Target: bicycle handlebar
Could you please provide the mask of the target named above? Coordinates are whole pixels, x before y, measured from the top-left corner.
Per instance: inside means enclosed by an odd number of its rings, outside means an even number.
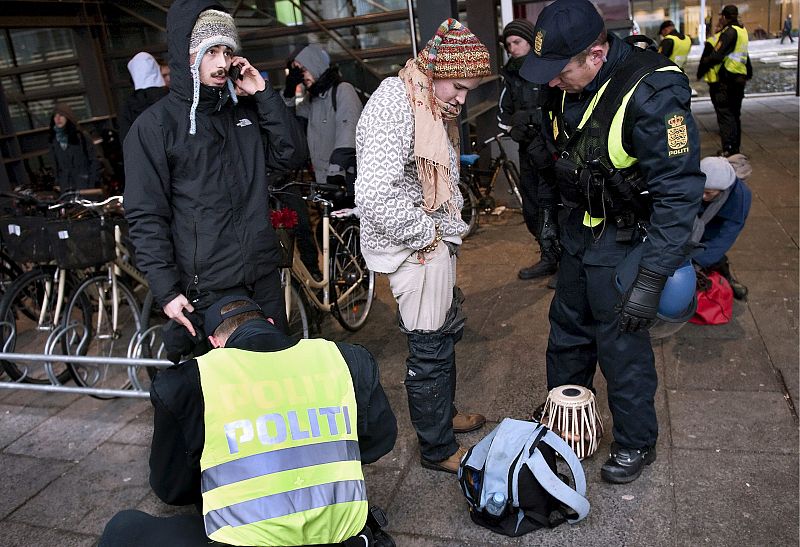
[[[112,196],[100,202],[95,202],[90,200],[82,199],[75,197],[69,201],[54,204],[49,206],[48,209],[53,210],[63,208],[72,205],[78,205],[88,209],[97,209],[105,206],[114,201],[116,201],[121,205],[123,201],[123,196],[117,195],[116,196]]]

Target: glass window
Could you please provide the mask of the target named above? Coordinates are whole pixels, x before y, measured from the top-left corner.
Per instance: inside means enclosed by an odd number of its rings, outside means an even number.
[[[9,112],[14,129],[17,132],[32,129],[29,119],[25,110],[21,104],[17,103],[10,103],[8,105]]]
[[[33,91],[49,89],[55,87],[81,85],[81,79],[80,72],[77,65],[63,67],[42,71],[31,72],[25,73],[20,76],[24,92],[29,93]]]
[[[21,91],[18,78],[15,76],[7,76],[0,78],[0,86],[1,84],[5,93],[19,94]]]
[[[72,29],[54,28],[52,29],[17,29],[9,31],[17,62],[17,66],[21,66],[43,62],[77,58]]]
[[[43,99],[45,100],[31,101],[27,102],[28,111],[32,119],[33,127],[48,127],[52,115],[54,110],[55,100],[51,99]]]

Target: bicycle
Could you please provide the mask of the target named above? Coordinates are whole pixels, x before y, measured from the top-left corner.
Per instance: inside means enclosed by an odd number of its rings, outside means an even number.
[[[500,174],[504,174],[509,187],[508,192],[513,196],[516,208],[522,209],[522,197],[520,191],[520,174],[517,165],[509,159],[501,140],[508,136],[504,133],[500,133],[478,144],[473,154],[464,154],[460,155],[461,167],[459,188],[465,197],[464,205],[462,209],[462,217],[469,227],[461,237],[465,237],[473,233],[478,223],[478,211],[492,211],[496,205],[496,201],[492,194]],[[492,143],[497,143],[499,153],[496,158],[492,158],[489,169],[479,169],[476,165],[480,157],[480,152]]]
[[[129,251],[122,242],[122,224],[109,217],[105,208],[113,202],[121,204],[122,196],[114,196],[97,203],[80,200],[75,203],[99,215],[100,224],[113,225],[113,236],[101,237],[99,243],[106,262],[77,287],[67,307],[67,317],[71,317],[73,308],[88,300],[92,306],[91,324],[65,324],[59,335],[81,337],[77,344],[70,344],[75,354],[111,357],[129,357],[130,348],[136,344],[142,330],[142,312],[134,292],[121,277],[123,271],[143,287],[147,286],[143,275],[132,265]],[[133,366],[126,368],[104,364],[69,364],[68,368],[73,379],[79,386],[86,387],[118,389],[127,389],[134,385],[143,387],[138,377],[140,367]],[[92,261],[102,258],[97,256]]]
[[[44,216],[55,211],[64,218],[64,209],[69,203],[44,201],[33,196],[21,194],[14,196],[20,200],[20,216],[3,219],[2,226],[6,246],[12,258],[18,262],[36,264],[31,269],[20,276],[8,286],[0,301],[0,344],[5,352],[41,352],[43,348],[53,350],[56,343],[51,339],[63,325],[75,323],[85,324],[91,316],[91,302],[81,299],[67,313],[66,309],[73,290],[79,284],[81,272],[62,267],[54,263],[51,242],[70,221]],[[3,359],[2,367],[12,380],[19,382],[61,384],[69,379],[70,373],[66,365],[47,364],[43,367],[25,365]],[[63,353],[69,353],[71,344],[77,343],[77,339],[64,336],[59,339]]]
[[[294,186],[309,187],[312,192],[303,199],[321,207],[321,246],[323,265],[321,280],[314,279],[296,252],[288,275],[284,274],[284,285],[287,315],[301,330],[306,337],[308,329],[308,314],[304,311],[308,304],[321,311],[330,312],[342,327],[350,331],[356,331],[364,325],[372,305],[375,289],[375,275],[367,267],[360,250],[360,225],[354,209],[342,209],[333,211],[334,203],[324,192],[334,193],[342,191],[339,186],[330,184],[291,182],[280,187],[270,187],[271,195],[287,193],[287,189]]]

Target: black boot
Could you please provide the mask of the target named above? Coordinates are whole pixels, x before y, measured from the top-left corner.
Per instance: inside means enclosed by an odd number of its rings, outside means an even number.
[[[656,446],[639,449],[623,448],[615,442],[611,445],[610,458],[604,463],[601,469],[601,476],[603,480],[610,483],[621,484],[632,482],[639,477],[645,465],[649,465],[656,460]]]
[[[540,261],[532,266],[519,270],[518,275],[519,279],[526,280],[549,276],[555,273],[558,267],[558,259],[556,255],[552,253],[546,253],[543,249]]]

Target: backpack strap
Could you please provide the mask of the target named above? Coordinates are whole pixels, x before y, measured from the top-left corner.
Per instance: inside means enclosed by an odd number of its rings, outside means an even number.
[[[541,486],[562,503],[577,513],[577,519],[566,519],[570,524],[574,524],[585,518],[589,514],[590,504],[585,497],[586,483],[584,472],[579,460],[571,448],[557,435],[547,430],[543,440],[562,456],[569,467],[575,481],[575,490],[562,481],[550,468],[540,451],[535,450],[526,463]]]
[[[547,432],[547,428],[536,422],[536,428],[532,433],[529,439],[526,443],[522,452],[522,457],[517,461],[512,474],[512,481],[511,490],[513,506],[519,507],[520,498],[519,497],[519,476],[523,466],[527,461],[529,457],[538,445]]]
[[[503,492],[508,499],[510,493],[509,482],[509,472],[517,460],[527,458],[522,453],[522,448],[527,444],[536,428],[536,425],[530,422],[505,418],[496,429],[499,433],[490,446],[487,456],[487,460],[491,460],[492,465],[484,470],[483,485],[478,506],[483,509],[490,494],[497,492]]]

